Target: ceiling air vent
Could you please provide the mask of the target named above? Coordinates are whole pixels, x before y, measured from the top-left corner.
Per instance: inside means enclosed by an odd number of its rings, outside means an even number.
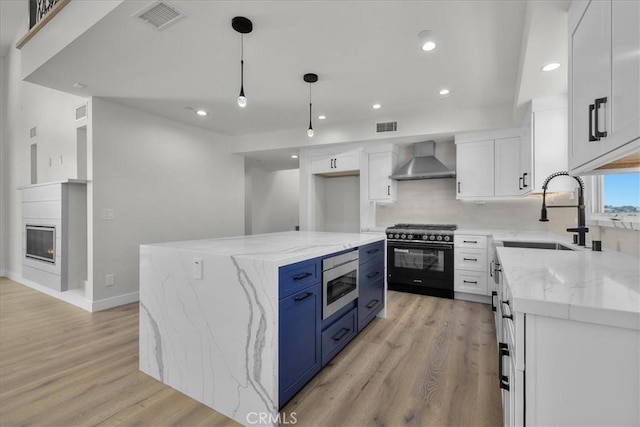
[[[75,108],[75,115],[76,121],[78,121],[87,118],[88,114],[88,106],[86,103]]]
[[[158,30],[162,30],[185,17],[186,15],[173,6],[163,1],[156,1],[145,8],[134,16],[140,19],[147,24]]]
[[[387,122],[377,123],[376,126],[376,132],[380,133],[381,132],[392,132],[397,131],[397,121],[392,121],[394,122]]]

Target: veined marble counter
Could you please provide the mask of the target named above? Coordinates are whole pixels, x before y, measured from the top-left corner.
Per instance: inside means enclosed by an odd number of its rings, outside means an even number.
[[[280,233],[144,245],[140,249],[140,370],[243,424],[248,424],[250,415],[268,414],[272,422],[277,425],[278,403],[278,267],[383,240],[385,234],[358,234],[291,231]]]
[[[612,251],[594,252],[590,250],[567,251],[497,247],[497,251],[504,278],[512,293],[512,309],[516,311],[640,330],[640,259],[631,255]]]

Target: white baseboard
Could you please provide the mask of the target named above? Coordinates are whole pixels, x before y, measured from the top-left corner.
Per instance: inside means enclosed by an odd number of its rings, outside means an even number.
[[[132,292],[134,293],[125,294],[99,300],[92,302],[92,311],[100,311],[131,303],[139,301],[139,292]]]
[[[126,304],[139,301],[139,292],[131,293],[103,299],[95,301],[92,301],[76,293],[70,292],[59,292],[24,278],[19,274],[5,270],[2,275],[14,281],[50,296],[78,307],[90,312],[100,311]]]

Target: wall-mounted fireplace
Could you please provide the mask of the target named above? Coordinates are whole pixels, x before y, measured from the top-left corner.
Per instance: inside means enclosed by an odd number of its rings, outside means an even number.
[[[56,226],[26,225],[26,257],[29,258],[50,263],[55,264]]]

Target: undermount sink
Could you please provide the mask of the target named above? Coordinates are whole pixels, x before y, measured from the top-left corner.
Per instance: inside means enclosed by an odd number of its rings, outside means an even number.
[[[562,250],[567,250],[571,251],[576,250],[569,246],[559,243],[551,242],[533,242],[511,241],[504,241],[503,244],[504,247],[511,247],[522,248],[539,249]]]

